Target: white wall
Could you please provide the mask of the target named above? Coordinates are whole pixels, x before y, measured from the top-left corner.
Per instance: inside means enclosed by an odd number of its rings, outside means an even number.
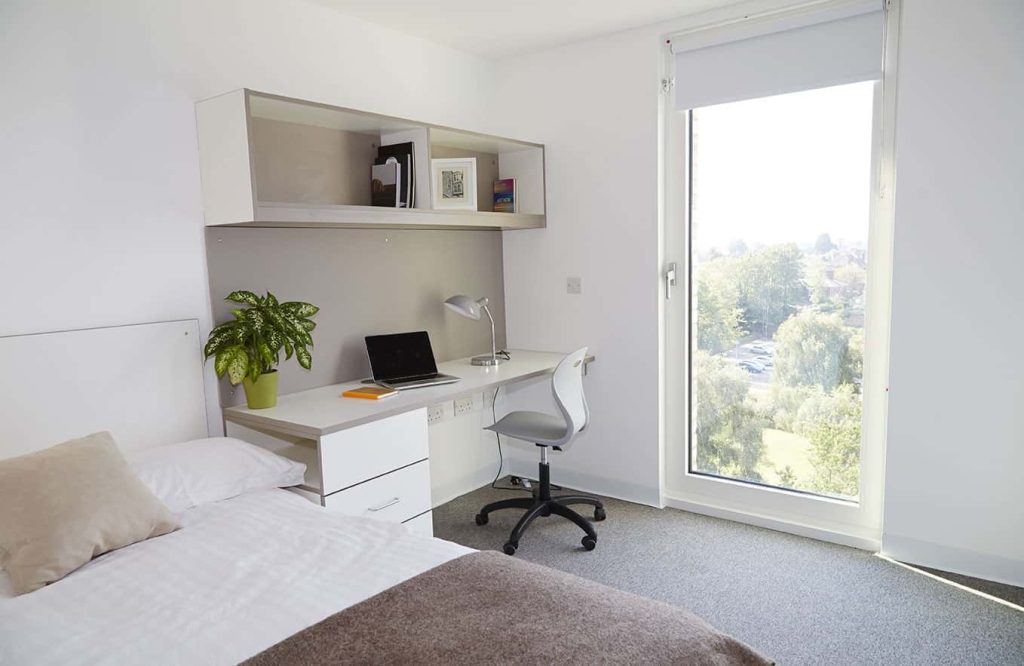
[[[485,114],[492,67],[485,61],[347,17],[323,7],[298,0],[111,0],[94,2],[30,0],[5,0],[0,7],[0,133],[2,225],[0,232],[0,335],[198,316],[205,336],[210,324],[194,114],[194,101],[237,88],[244,87],[457,126],[475,127]],[[208,380],[211,428],[221,428],[214,383]]]
[[[501,98],[509,106],[505,131],[546,143],[547,229],[504,233],[504,256],[507,342],[511,348],[571,351],[586,344],[597,357],[585,382],[593,423],[567,452],[552,459],[553,481],[650,504],[660,504],[658,370],[658,134],[657,41],[630,32],[500,63],[499,79],[511,94]],[[511,392],[509,406],[555,410],[548,385]],[[517,448],[512,469],[536,477],[537,452],[531,447]],[[581,295],[566,294],[566,277],[582,277]]]
[[[1024,283],[1024,115],[1024,4],[1017,0],[963,3],[956,0],[905,0],[900,55],[895,245],[889,415],[883,551],[894,558],[1024,586],[1024,357],[1018,340],[1024,325],[1020,294]]]

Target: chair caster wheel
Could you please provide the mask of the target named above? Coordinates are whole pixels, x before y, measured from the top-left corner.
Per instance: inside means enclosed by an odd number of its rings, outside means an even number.
[[[489,522],[489,517],[485,514],[476,514],[475,521],[476,525],[480,526],[485,525]]]
[[[594,521],[602,521],[606,519],[606,513],[603,507],[597,507],[594,511]]]
[[[510,556],[514,555],[517,549],[516,545],[510,542],[504,544],[503,549],[504,553]]]
[[[586,551],[590,551],[594,550],[596,546],[596,539],[589,536],[584,536],[581,542]]]

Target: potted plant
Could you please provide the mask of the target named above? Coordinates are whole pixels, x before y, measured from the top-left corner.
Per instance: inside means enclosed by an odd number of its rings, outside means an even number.
[[[249,291],[234,291],[225,300],[250,307],[231,310],[236,319],[216,326],[211,332],[204,350],[206,359],[215,356],[215,368],[218,378],[227,375],[232,385],[243,384],[249,409],[269,408],[276,404],[278,379],[276,368],[280,361],[280,351],[284,348],[286,361],[294,355],[300,365],[308,371],[311,367],[311,354],[308,348],[314,345],[310,333],[317,325],[309,319],[319,311],[319,307],[303,302],[279,302],[269,291],[263,298]]]

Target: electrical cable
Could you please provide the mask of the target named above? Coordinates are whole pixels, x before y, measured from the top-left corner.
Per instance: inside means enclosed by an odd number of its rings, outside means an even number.
[[[499,433],[495,432],[499,457],[499,466],[496,475],[492,481],[491,485],[492,489],[499,490],[505,490],[531,492],[533,490],[520,486],[500,486],[496,485],[498,480],[501,476],[503,465],[503,459],[502,446]],[[497,396],[501,386],[495,388],[495,391],[492,400],[492,422],[497,422],[495,405]],[[503,353],[507,356],[509,352],[498,352]]]

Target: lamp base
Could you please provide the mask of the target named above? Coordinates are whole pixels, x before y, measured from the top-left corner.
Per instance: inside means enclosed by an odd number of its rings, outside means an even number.
[[[494,366],[506,362],[507,359],[499,357],[495,358],[490,355],[484,355],[471,358],[471,365],[478,366]]]

